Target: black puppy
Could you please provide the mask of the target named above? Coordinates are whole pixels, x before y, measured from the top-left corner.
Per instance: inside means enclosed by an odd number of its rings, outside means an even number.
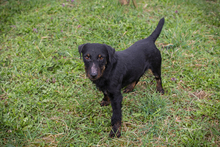
[[[126,93],[132,91],[142,75],[144,74],[147,69],[151,69],[156,79],[157,83],[156,89],[163,95],[164,91],[162,87],[161,72],[161,56],[160,52],[154,44],[160,33],[164,24],[164,17],[159,22],[157,27],[154,31],[148,38],[138,41],[124,51],[120,51],[116,52],[113,48],[109,46],[104,44],[92,43],[83,44],[78,47],[79,52],[81,57],[82,52],[85,68],[86,74],[93,83],[97,85],[95,86],[104,93],[104,97],[101,103],[101,106],[106,106],[111,104],[113,111],[113,115],[111,119],[112,129],[109,135],[111,137],[115,136],[120,137],[121,135],[120,131],[121,125],[122,114],[121,110],[122,104],[121,106],[122,98],[121,89],[126,86],[124,92]]]

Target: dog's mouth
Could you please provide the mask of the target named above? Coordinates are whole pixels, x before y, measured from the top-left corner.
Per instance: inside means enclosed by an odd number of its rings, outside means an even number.
[[[95,70],[97,71],[91,71],[91,69],[88,69],[85,67],[86,74],[88,78],[92,81],[98,80],[101,76],[102,75],[99,71]]]
[[[87,73],[88,78],[92,81],[96,81],[97,80],[101,77],[102,77],[103,73],[101,71],[97,71],[97,75],[96,73],[92,73],[92,72]]]
[[[91,81],[95,81],[99,79],[99,77],[94,78],[90,76],[88,76]]]
[[[86,74],[88,78],[92,81],[96,81],[97,80],[102,76],[105,69],[105,66],[104,66],[100,68],[98,68],[97,65],[96,67],[94,63],[90,68],[87,68],[85,67]]]

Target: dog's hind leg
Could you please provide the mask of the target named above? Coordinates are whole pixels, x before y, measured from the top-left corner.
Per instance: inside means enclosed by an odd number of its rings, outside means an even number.
[[[159,93],[164,94],[164,90],[162,86],[161,72],[161,69],[159,68],[155,69],[154,67],[153,69],[151,69],[155,77],[157,83],[156,87],[158,92],[161,92]]]
[[[108,95],[103,92],[104,96],[104,97],[100,104],[102,106],[108,106],[111,102],[108,96]]]
[[[164,90],[162,86],[162,81],[161,77],[155,76],[157,84],[156,87],[158,92],[161,92],[159,93],[164,94]]]
[[[132,91],[133,91],[134,88],[137,83],[136,81],[130,84],[124,89],[123,93],[128,93]]]

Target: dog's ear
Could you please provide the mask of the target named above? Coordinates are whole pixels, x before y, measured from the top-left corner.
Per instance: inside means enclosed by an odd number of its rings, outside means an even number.
[[[109,60],[109,62],[111,62],[113,58],[115,53],[115,49],[110,46],[109,46],[105,44],[106,48],[108,52]]]
[[[80,55],[80,59],[81,59],[81,55],[82,51],[86,44],[83,44],[78,46],[78,50]]]

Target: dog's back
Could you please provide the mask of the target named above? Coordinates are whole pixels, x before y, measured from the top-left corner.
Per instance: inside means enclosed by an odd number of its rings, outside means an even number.
[[[123,78],[123,87],[130,83],[134,81],[138,81],[141,76],[145,73],[145,71],[153,66],[159,66],[161,63],[161,56],[160,52],[157,48],[154,43],[159,36],[164,24],[164,18],[162,18],[159,22],[156,28],[152,34],[148,37],[144,39],[140,40],[136,42],[131,46],[125,50],[116,52],[116,53],[118,60],[118,64],[120,64],[116,67],[123,69],[123,73],[120,74],[124,73]],[[120,70],[116,69],[118,70],[116,71],[122,71]],[[157,65],[152,65],[152,64],[156,64]]]

